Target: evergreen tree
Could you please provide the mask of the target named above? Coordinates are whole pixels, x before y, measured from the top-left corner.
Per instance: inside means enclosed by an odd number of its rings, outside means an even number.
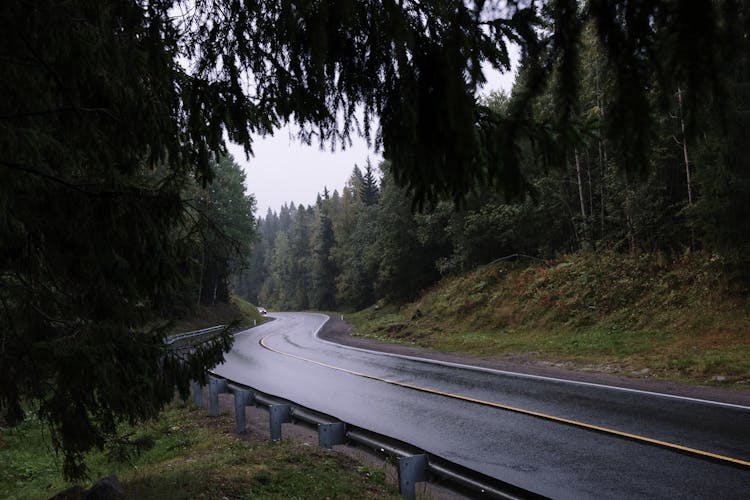
[[[742,158],[746,74],[747,14],[746,2],[591,0],[583,10],[576,0],[557,0],[538,10],[535,2],[470,2],[447,0],[374,3],[370,0],[291,2],[228,0],[162,1],[12,0],[0,3],[0,147],[0,298],[0,408],[9,423],[21,419],[21,400],[34,399],[64,453],[66,475],[82,476],[82,453],[117,438],[117,423],[155,416],[177,384],[184,393],[189,379],[219,361],[229,339],[183,366],[167,357],[154,319],[169,314],[192,287],[197,227],[183,194],[192,189],[193,178],[206,185],[214,176],[213,161],[224,153],[224,136],[252,151],[252,134],[268,134],[291,119],[300,124],[302,140],[345,146],[351,133],[359,131],[382,147],[391,164],[394,183],[407,188],[417,205],[447,197],[459,201],[481,185],[517,194],[533,184],[523,175],[524,155],[535,145],[551,162],[574,158],[578,128],[564,122],[575,115],[579,90],[579,45],[585,21],[591,20],[613,76],[605,120],[612,153],[626,169],[623,210],[627,237],[633,246],[641,184],[633,174],[652,165],[646,158],[654,130],[654,102],[662,106],[678,88],[684,91],[688,137],[704,105],[731,112],[715,126],[729,134],[712,133],[695,155],[721,151],[715,167],[697,170],[696,216],[707,239],[727,252],[746,255],[747,168]],[[332,222],[345,230],[334,254],[341,267],[339,292],[357,306],[371,301],[375,271],[372,234],[376,203],[357,207],[356,217],[344,214],[359,189],[342,192],[341,211]],[[525,71],[524,86],[514,93],[504,114],[475,101],[484,63],[507,72],[509,39],[519,45]],[[555,82],[553,120],[539,120],[531,108],[550,80]],[[293,205],[280,212],[278,240],[289,247]],[[218,287],[226,270],[220,258],[199,272]],[[288,253],[274,246],[275,271],[289,273]],[[587,208],[582,165],[578,196],[587,225],[593,211]],[[270,280],[280,284],[292,278],[273,272]]]
[[[309,292],[311,288],[311,226],[312,214],[301,203],[297,208],[291,225],[288,232],[289,238],[289,256],[290,268],[285,285],[286,289],[289,294],[289,300],[285,307],[292,310],[305,310],[310,308]]]
[[[201,257],[201,265],[198,294],[200,304],[214,304],[218,301],[226,303],[229,299],[229,278],[231,273],[239,269],[254,240],[255,228],[254,220],[255,203],[254,198],[245,194],[244,180],[245,174],[230,155],[221,157],[215,169],[215,180],[201,192],[195,210],[200,221],[200,232],[202,240]]]
[[[364,175],[357,169],[355,172],[359,174],[357,179],[359,183],[359,196],[363,203],[368,206],[375,205],[379,202],[379,192],[378,183],[375,177],[369,157],[366,163]]]
[[[313,248],[311,275],[312,285],[310,301],[313,308],[321,310],[332,310],[336,307],[335,293],[336,295],[335,281],[338,274],[338,270],[333,260],[333,250],[335,246],[335,241],[332,222],[328,214],[330,202],[327,191],[325,189],[323,201],[318,205],[317,222],[313,236],[312,248]]]
[[[387,165],[382,165],[380,170],[384,172],[380,193],[380,202],[375,229],[376,238],[374,246],[378,261],[375,288],[375,297],[393,303],[401,303],[414,298],[425,287],[435,282],[438,277],[435,263],[438,257],[436,250],[419,238],[419,229],[415,214],[410,209],[411,201],[403,188],[399,188],[392,180]]]

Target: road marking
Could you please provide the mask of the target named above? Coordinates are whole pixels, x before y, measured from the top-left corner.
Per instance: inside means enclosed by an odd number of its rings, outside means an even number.
[[[750,411],[750,406],[665,393],[597,383],[510,371],[470,365],[422,357],[399,354],[345,345],[322,339],[317,335],[323,327],[323,323],[313,335],[317,341],[340,348],[353,350],[381,356],[394,357],[424,363],[457,368],[469,371],[477,371],[514,377],[555,382],[573,385],[577,385],[659,397],[728,408]],[[323,316],[321,313],[316,315]]]
[[[397,381],[325,363],[275,349],[266,344],[266,339],[275,334],[269,334],[259,339],[259,344],[264,348],[275,353],[327,368],[364,378],[418,391],[473,403],[538,418],[626,439],[665,448],[682,453],[697,456],[702,458],[743,467],[750,468],[750,461],[743,460],[685,446],[605,427],[525,409],[481,399],[456,394]]]

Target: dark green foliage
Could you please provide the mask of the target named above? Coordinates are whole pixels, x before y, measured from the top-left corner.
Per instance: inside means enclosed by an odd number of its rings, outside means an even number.
[[[197,1],[192,25],[197,43],[194,53],[199,88],[211,97],[230,96],[233,104],[212,109],[209,125],[226,119],[230,138],[245,143],[250,131],[266,131],[291,117],[303,125],[302,138],[335,145],[346,142],[351,132],[359,130],[382,146],[397,183],[407,187],[418,203],[445,197],[460,199],[478,185],[495,184],[517,193],[526,186],[521,177],[518,146],[531,139],[547,155],[559,156],[558,140],[571,134],[567,119],[572,117],[578,92],[579,45],[585,23],[592,22],[615,76],[615,91],[608,102],[610,123],[624,126],[612,131],[633,169],[640,167],[648,146],[652,105],[647,96],[655,88],[663,104],[679,81],[691,95],[711,91],[716,97],[727,62],[732,60],[738,19],[712,2],[627,1],[597,0],[582,6],[578,1],[558,0],[541,8],[523,3],[480,2],[471,4],[453,0],[425,2],[378,2],[347,0],[269,3],[228,0],[218,3]],[[527,85],[515,95],[507,112],[501,114],[477,104],[474,91],[483,80],[482,63],[505,71],[509,68],[508,43],[512,41],[520,47]],[[546,124],[528,115],[529,103],[555,74],[555,120]],[[240,91],[246,70],[255,90],[253,101]],[[370,130],[370,117],[379,116],[380,130]],[[233,22],[211,22],[219,12]],[[364,107],[364,122],[357,120],[356,106]],[[686,107],[693,110],[697,101],[691,98]]]
[[[377,182],[370,162],[368,158],[365,170],[365,173],[361,175],[359,194],[360,199],[364,205],[369,206],[375,205],[378,203],[379,193]]]
[[[404,189],[396,185],[392,178],[388,163],[383,163],[384,175],[381,185],[381,195],[375,232],[377,239],[374,246],[378,260],[377,275],[375,281],[375,293],[377,298],[392,303],[400,303],[414,298],[427,286],[433,283],[438,277],[435,261],[439,257],[441,248],[435,245],[429,240],[420,239],[420,224],[416,215],[410,209],[410,200]]]
[[[186,395],[189,380],[204,376],[205,369],[218,363],[230,345],[230,336],[200,347],[187,362],[179,361],[163,344],[164,329],[156,320],[186,306],[187,290],[194,304],[196,284],[192,282],[196,254],[195,223],[184,197],[200,190],[193,178],[206,181],[213,177],[208,150],[220,151],[220,141],[206,132],[204,110],[193,106],[201,93],[177,65],[179,32],[169,21],[167,3],[118,1],[29,2],[13,1],[0,4],[0,214],[0,408],[5,423],[16,423],[23,417],[22,404],[28,404],[51,426],[53,442],[63,451],[65,477],[76,479],[85,474],[84,455],[89,450],[120,441],[118,425],[154,417],[173,396],[175,385]]]
[[[189,205],[194,209],[199,222],[196,228],[201,238],[200,255],[196,256],[200,263],[199,291],[198,289],[199,304],[213,304],[217,302],[229,302],[229,276],[231,271],[241,267],[239,258],[248,254],[252,243],[255,229],[254,221],[255,202],[252,196],[245,195],[245,174],[230,155],[221,157],[215,168],[215,179],[207,188],[198,193],[198,201]]]
[[[746,152],[750,139],[750,117],[747,111],[750,105],[750,39],[748,35],[750,23],[750,4],[746,2],[727,2],[737,8],[732,14],[742,21],[744,29],[734,34],[736,39],[745,33],[735,50],[742,56],[731,69],[731,77],[725,82],[730,98],[728,108],[723,114],[711,113],[712,102],[705,103],[707,121],[696,129],[708,131],[695,141],[696,149],[696,179],[699,191],[699,199],[690,215],[695,217],[697,225],[710,247],[718,250],[728,259],[733,275],[739,278],[745,289],[750,281],[750,193],[750,157]]]
[[[311,268],[311,279],[310,306],[315,309],[324,310],[333,310],[336,304],[335,295],[335,278],[339,272],[333,258],[333,250],[336,245],[332,222],[329,213],[331,203],[326,189],[325,196],[317,206],[318,211],[317,215],[318,219],[312,238],[313,250]]]
[[[7,422],[21,419],[21,400],[37,401],[65,455],[66,472],[71,478],[83,474],[81,454],[115,436],[117,422],[154,416],[173,390],[220,360],[226,341],[205,348],[184,368],[166,354],[154,321],[190,304],[227,298],[227,273],[250,242],[252,201],[241,192],[239,169],[224,155],[224,136],[252,151],[251,134],[269,134],[287,120],[301,124],[303,140],[339,147],[358,131],[383,149],[396,190],[377,193],[370,169],[330,200],[329,214],[335,243],[315,209],[290,205],[263,222],[261,248],[252,266],[268,276],[245,285],[260,299],[289,307],[329,306],[334,282],[337,306],[362,307],[381,297],[402,298],[432,280],[434,260],[447,257],[455,269],[524,249],[544,255],[580,247],[645,248],[704,244],[746,264],[748,179],[747,140],[747,2],[606,0],[549,2],[542,8],[523,2],[325,0],[281,1],[10,0],[0,3],[0,406]],[[677,90],[685,95],[684,120],[687,132],[678,138],[693,145],[697,203],[685,208],[674,151],[668,146],[675,124],[668,119]],[[518,86],[503,106],[476,102],[483,64],[509,70],[508,43],[513,41],[523,54]],[[463,213],[411,218],[402,205],[434,206],[444,197],[463,203]],[[541,204],[508,207],[507,200],[529,191]],[[391,226],[409,225],[402,235],[383,234]]]
[[[643,42],[631,38],[638,29],[651,30],[642,16],[661,15],[659,22],[686,16],[695,25],[695,13],[687,6],[627,3],[619,5],[592,2],[582,16],[574,2],[553,2],[541,13],[551,34],[540,58],[547,57],[552,78],[541,82],[536,62],[527,58],[511,95],[495,94],[484,100],[479,108],[483,121],[478,137],[488,142],[483,154],[511,168],[503,174],[504,184],[494,183],[489,172],[465,194],[459,206],[443,202],[419,214],[412,213],[415,191],[402,190],[395,181],[396,162],[382,165],[384,176],[377,199],[369,181],[371,168],[354,170],[338,210],[331,210],[335,240],[332,250],[337,267],[319,275],[336,276],[338,307],[361,308],[379,300],[404,302],[437,279],[437,273],[457,273],[500,259],[550,258],[581,249],[592,251],[662,252],[673,255],[698,248],[720,253],[737,277],[747,277],[747,211],[750,187],[743,148],[750,128],[744,121],[747,56],[699,55],[696,69],[684,64],[674,52],[665,60],[654,59],[685,36],[684,27],[670,26],[664,33],[650,33]],[[717,71],[721,84],[712,85],[705,67],[716,68],[731,56],[736,64],[729,79],[725,70]],[[719,27],[692,26],[711,47],[719,43]],[[611,32],[586,17],[602,14],[620,19]],[[704,89],[705,103],[687,96],[687,87]],[[634,66],[636,75],[623,76],[614,65]],[[709,11],[707,21],[715,23],[715,5],[701,5]],[[716,106],[723,91],[730,114]],[[647,47],[651,53],[627,54],[639,47]],[[564,123],[576,125],[564,133],[560,129]],[[611,54],[615,47],[624,48],[625,54]],[[532,195],[518,200],[519,189]],[[557,24],[567,26],[563,31],[550,29]]]

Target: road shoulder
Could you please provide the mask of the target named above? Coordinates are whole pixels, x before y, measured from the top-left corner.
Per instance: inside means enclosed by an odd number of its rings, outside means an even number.
[[[317,334],[321,339],[346,346],[425,359],[517,373],[619,387],[641,391],[645,391],[746,406],[750,406],[750,391],[732,390],[715,387],[683,384],[667,381],[642,378],[634,378],[592,371],[576,370],[559,367],[550,362],[520,355],[508,355],[498,358],[483,358],[439,351],[381,341],[352,335],[352,325],[346,322],[339,316],[332,315]]]

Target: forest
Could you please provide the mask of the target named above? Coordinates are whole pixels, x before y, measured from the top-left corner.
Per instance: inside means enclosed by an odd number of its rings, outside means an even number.
[[[607,137],[608,105],[613,99],[613,71],[589,25],[582,37],[579,93],[574,104],[569,149],[557,162],[543,159],[530,145],[520,154],[523,191],[511,195],[490,185],[477,185],[459,202],[443,201],[417,209],[411,192],[395,183],[391,163],[355,167],[343,190],[324,188],[313,207],[290,203],[257,219],[259,237],[243,270],[232,279],[236,292],[252,301],[281,310],[359,310],[379,302],[401,305],[444,276],[465,272],[498,259],[509,258],[532,262],[576,252],[657,253],[673,259],[691,251],[719,258],[737,291],[746,290],[750,271],[750,170],[742,146],[750,137],[747,51],[742,55],[730,80],[723,82],[731,98],[726,109],[707,98],[688,116],[685,90],[677,86],[664,100],[651,93],[653,119],[643,138],[648,147],[641,158]],[[554,119],[555,102],[552,83],[529,106],[529,121],[548,123]],[[499,115],[506,115],[513,96],[495,92],[481,103]],[[528,73],[522,67],[513,93],[522,93]]]
[[[163,343],[173,319],[201,304],[227,300],[232,273],[235,290],[270,307],[357,309],[381,300],[404,301],[443,276],[516,253],[543,259],[561,252],[613,250],[621,253],[699,251],[718,255],[735,284],[747,283],[749,246],[748,83],[750,7],[746,1],[596,0],[513,1],[237,0],[13,0],[0,2],[0,409],[3,425],[16,425],[31,414],[46,424],[69,480],[86,476],[85,455],[94,449],[137,449],[122,426],[156,418],[178,388],[185,397],[191,380],[202,379],[232,346],[228,332],[184,361]],[[255,138],[272,134],[288,123],[299,125],[299,141],[336,150],[359,135],[381,151],[388,162],[355,170],[348,186],[323,188],[315,207],[288,206],[257,221],[238,166],[227,154],[227,141],[241,145],[250,159]],[[512,93],[477,99],[488,66],[507,74],[512,46],[520,53],[520,70]]]

